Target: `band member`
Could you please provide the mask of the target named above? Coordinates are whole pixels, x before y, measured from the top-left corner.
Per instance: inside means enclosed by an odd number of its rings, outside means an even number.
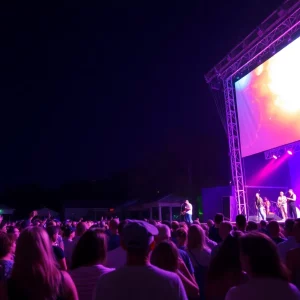
[[[189,200],[185,200],[184,204],[185,204],[184,214],[184,218],[186,223],[191,224],[193,222],[192,219],[193,207],[191,203],[190,204]]]
[[[266,213],[266,215],[269,215],[270,213],[270,208],[271,204],[267,197],[264,197],[264,205]]]
[[[289,217],[292,218],[296,219],[297,217],[297,212],[295,203],[296,199],[296,195],[291,188],[290,190],[289,188],[287,199],[287,205],[288,209]]]
[[[259,193],[256,193],[255,198],[256,196],[255,201],[255,205],[258,212],[258,216],[261,217],[262,220],[266,220],[266,217],[264,207],[264,203],[262,198],[261,198]]]
[[[279,196],[277,200],[277,205],[281,212],[282,217],[284,221],[287,219],[287,199],[283,192],[281,191]]]

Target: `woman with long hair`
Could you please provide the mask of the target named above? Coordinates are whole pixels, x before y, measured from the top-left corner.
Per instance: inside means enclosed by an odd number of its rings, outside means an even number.
[[[246,282],[248,278],[246,274],[242,270],[242,269],[239,257],[239,237],[243,235],[243,232],[235,231],[230,234],[223,242],[220,247],[216,255],[212,258],[211,263],[209,267],[208,274],[206,290],[206,299],[211,299],[215,300],[224,299],[228,291],[231,287],[239,285]]]
[[[181,261],[178,250],[176,246],[173,242],[169,241],[163,241],[156,246],[152,253],[151,258],[151,264],[156,266],[164,270],[176,273],[180,277],[187,294],[188,298],[195,298],[199,296],[199,289],[197,284],[194,278],[189,272],[185,266],[185,264]]]
[[[288,278],[286,270],[280,260],[276,245],[269,237],[261,233],[256,232],[252,232],[245,235],[240,238],[240,259],[242,267],[249,277],[249,281],[242,285],[230,289],[226,296],[225,300],[231,300],[244,299],[242,300],[254,299],[258,300],[263,299],[281,300],[282,298],[291,300],[300,299],[300,293],[296,287],[288,282]]]
[[[59,270],[57,263],[54,256],[50,240],[46,231],[40,227],[28,227],[21,232],[16,246],[15,259],[10,279],[8,280],[6,289],[7,299],[12,300],[16,299],[37,300],[52,300],[56,299],[77,300],[78,298],[76,288],[71,278],[68,273]]]
[[[76,286],[78,293],[80,299],[92,299],[92,295],[98,278],[103,274],[113,271],[115,269],[110,269],[103,266],[103,264],[106,258],[107,251],[106,236],[101,229],[91,229],[86,231],[79,240],[74,250],[72,257],[72,261],[70,274]]]
[[[206,236],[204,231],[201,226],[197,225],[191,225],[188,231],[187,252],[190,258],[194,268],[196,281],[199,287],[200,291],[200,299],[205,299],[205,293],[203,292],[205,289],[206,279],[208,268],[210,262],[211,256],[211,251],[206,243]]]

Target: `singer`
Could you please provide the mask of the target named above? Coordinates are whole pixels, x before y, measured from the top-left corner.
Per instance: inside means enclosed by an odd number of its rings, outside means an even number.
[[[192,224],[193,221],[192,220],[193,207],[191,203],[190,204],[189,200],[185,200],[184,205],[185,203],[185,207],[183,212],[184,216],[184,219],[187,224]]]
[[[287,198],[286,196],[287,202],[289,217],[292,218],[296,219],[297,217],[297,212],[295,203],[296,201],[296,195],[291,188],[290,190],[289,188],[288,194]]]

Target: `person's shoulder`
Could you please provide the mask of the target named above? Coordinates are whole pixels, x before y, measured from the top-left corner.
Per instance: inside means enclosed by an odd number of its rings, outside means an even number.
[[[225,299],[225,300],[229,300],[242,299],[244,294],[245,285],[239,285],[241,286],[236,286],[231,288],[227,293]]]
[[[161,269],[155,266],[151,265],[148,269],[154,273],[157,277],[160,277],[160,279],[164,279],[168,281],[172,281],[176,282],[180,280],[178,275],[175,273]]]

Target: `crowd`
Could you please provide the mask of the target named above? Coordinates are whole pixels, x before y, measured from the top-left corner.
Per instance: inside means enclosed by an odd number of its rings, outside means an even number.
[[[0,299],[7,300],[21,299],[30,300],[52,300],[57,299],[76,300],[143,299],[148,300],[172,299],[176,300],[195,299],[229,300],[244,299],[300,299],[300,224],[300,220],[287,219],[283,227],[275,221],[261,221],[259,225],[254,222],[247,222],[243,215],[238,215],[234,226],[225,220],[222,214],[216,214],[214,219],[202,225],[198,220],[192,223],[146,220],[142,221],[113,219],[96,222],[81,220],[77,222],[67,220],[63,222],[51,219],[40,219],[34,211],[26,221],[6,223],[1,220],[0,231]]]

